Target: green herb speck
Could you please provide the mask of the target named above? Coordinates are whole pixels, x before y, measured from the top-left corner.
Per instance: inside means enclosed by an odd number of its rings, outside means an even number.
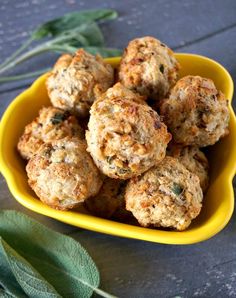
[[[164,65],[162,63],[159,68],[161,73],[164,73]]]
[[[126,169],[122,168],[118,168],[118,172],[121,174],[125,174],[129,172],[131,171],[127,168]]]
[[[179,195],[183,192],[183,189],[179,184],[175,183],[174,182],[172,190],[174,194],[178,196]]]
[[[50,120],[53,125],[59,124],[60,123],[68,118],[69,114],[67,113],[56,113]]]

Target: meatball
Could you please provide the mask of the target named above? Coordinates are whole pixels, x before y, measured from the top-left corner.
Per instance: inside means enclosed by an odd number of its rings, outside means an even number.
[[[84,138],[84,133],[77,120],[75,116],[70,115],[70,113],[57,108],[51,107],[43,107],[39,112],[39,116],[32,122],[25,127],[23,135],[19,139],[17,147],[19,152],[24,159],[30,159],[33,155],[39,149],[42,144],[51,142],[58,139],[61,139],[67,136],[71,137],[75,136],[79,138]]]
[[[63,139],[54,141],[50,144],[44,144],[29,161],[26,168],[29,180],[28,179],[29,184],[41,201],[53,208],[63,210],[67,210],[75,207],[91,196],[95,195],[99,192],[102,182],[99,172],[88,153],[86,151],[86,142],[75,138],[70,138],[68,137]]]
[[[53,105],[54,106],[65,110],[69,110],[79,116],[83,117],[87,116],[90,107],[97,97],[99,95],[107,90],[113,84],[114,76],[113,68],[98,55],[96,57],[88,53],[82,49],[80,49],[73,56],[66,54],[59,58],[54,67],[46,82],[49,96]]]
[[[167,132],[167,127],[162,123],[158,114],[148,106],[140,101],[130,100],[130,91],[127,89],[128,95],[127,99],[125,93],[121,96],[117,96],[116,92],[113,93],[117,86],[115,86],[107,91],[104,95],[93,104],[90,111],[91,116],[88,125],[88,131],[86,131],[86,137],[88,145],[88,149],[96,164],[103,173],[111,178],[128,179],[132,177],[137,176],[146,171],[151,167],[161,161],[165,156],[167,145],[172,136]]]
[[[202,206],[201,202],[203,197],[202,191],[200,185],[199,178],[194,174],[188,171],[177,159],[170,157],[166,157],[163,161],[156,166],[152,168],[141,176],[131,179],[127,186],[125,195],[126,205],[126,209],[132,212],[140,224],[142,226],[147,227],[151,226],[158,227],[173,228],[181,231],[187,228],[191,222],[199,213]]]
[[[217,90],[212,80],[198,76],[186,76],[179,80],[175,86],[171,91],[169,98],[164,100],[161,106],[160,112],[163,117],[165,122],[173,135],[175,141],[184,145],[194,145],[200,147],[202,147],[215,144],[220,138],[228,134],[229,115],[228,102],[222,92]]]
[[[105,218],[110,218],[112,217],[121,220],[129,219],[132,215],[131,212],[127,211],[125,207],[124,193],[126,185],[126,181],[122,180],[113,179],[106,177],[102,186],[98,194],[94,197],[92,197],[85,201],[85,205],[90,212],[98,216]]]
[[[135,39],[130,42],[124,52],[120,65],[118,77],[120,82],[125,86],[130,89],[158,101],[163,98],[166,97],[171,87],[176,83],[178,75],[179,64],[175,58],[173,52],[164,44],[152,37],[144,37]]]
[[[180,145],[172,143],[167,149],[167,155],[169,155],[178,159],[186,168],[188,170],[193,173],[194,173],[199,177],[200,181],[200,185],[204,193],[207,190],[209,182],[209,164],[207,159],[204,153],[197,147],[192,146],[188,146],[184,147]]]

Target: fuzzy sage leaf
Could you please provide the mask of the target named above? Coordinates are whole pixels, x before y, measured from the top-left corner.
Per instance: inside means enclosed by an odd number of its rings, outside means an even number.
[[[6,260],[15,278],[19,284],[26,294],[30,297],[35,297],[42,298],[46,297],[51,298],[59,298],[61,297],[56,291],[29,263],[12,248],[0,237],[0,258]]]
[[[27,298],[27,296],[18,283],[14,275],[11,270],[7,260],[4,255],[3,257],[0,252],[0,273],[1,271],[0,278],[0,286],[2,287],[0,293],[0,297],[4,297],[8,295],[10,295],[10,297],[25,298]]]
[[[11,294],[8,294],[10,293],[5,290],[6,289],[0,288],[0,297],[3,298],[18,298],[18,296],[15,296]]]
[[[122,53],[122,51],[117,49],[110,48],[96,47],[91,46],[89,47],[84,47],[85,50],[94,55],[99,54],[103,57],[105,58],[108,57],[116,57],[121,55]]]
[[[114,297],[109,294],[104,292],[98,288],[99,282],[99,273],[93,261],[82,246],[76,241],[69,237],[53,231],[23,214],[15,211],[0,211],[0,234],[7,243],[32,265],[47,282],[51,284],[62,297],[90,297],[94,291],[105,297]]]
[[[83,49],[93,55],[99,54],[103,57],[105,58],[110,57],[116,57],[121,55],[122,51],[117,49],[100,47],[88,46],[84,47],[83,48]],[[57,52],[62,53],[66,52],[69,53],[74,54],[77,49],[76,47],[68,45],[59,45],[53,48]],[[1,82],[1,78],[0,80]]]
[[[102,21],[113,20],[117,18],[117,12],[113,10],[107,9],[100,9],[98,10],[91,10],[78,12],[74,12],[66,14],[64,16],[57,18],[42,25],[35,31],[33,32],[32,37],[37,40],[42,38],[59,35],[60,34],[65,31],[70,30],[81,25],[81,24]]]

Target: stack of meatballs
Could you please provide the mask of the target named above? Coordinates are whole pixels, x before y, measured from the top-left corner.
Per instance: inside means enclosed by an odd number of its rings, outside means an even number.
[[[165,44],[152,37],[143,37],[132,40],[124,51],[119,67],[116,71],[98,55],[94,56],[80,48],[73,56],[66,54],[59,58],[47,79],[46,85],[52,106],[42,108],[34,121],[27,125],[18,143],[18,150],[23,158],[28,161],[26,168],[29,184],[41,201],[53,208],[61,210],[69,210],[83,203],[89,211],[98,216],[126,222],[137,221],[142,227],[158,227],[175,229],[180,231],[186,229],[194,218],[198,216],[202,207],[203,193],[208,189],[208,160],[200,148],[215,144],[221,138],[228,134],[229,115],[228,102],[222,92],[217,90],[212,80],[198,76],[187,76],[177,80],[180,67],[173,53]]]

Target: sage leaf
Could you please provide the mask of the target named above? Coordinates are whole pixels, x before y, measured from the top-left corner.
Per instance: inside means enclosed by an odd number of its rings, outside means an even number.
[[[48,42],[46,43],[49,44],[65,44],[72,45],[76,47],[93,45],[94,46],[104,46],[104,38],[102,33],[99,27],[96,23],[92,22],[94,23],[86,23],[72,29],[65,31],[64,31],[59,35]],[[66,38],[61,38],[64,36]],[[62,41],[59,40],[62,39]]]
[[[99,284],[99,273],[92,259],[81,245],[76,241],[69,237],[53,231],[23,214],[16,211],[0,211],[0,234],[9,245],[14,249],[34,267],[39,273],[46,280],[53,286],[62,297],[90,297],[94,291],[101,292],[97,288]]]
[[[9,266],[17,281],[28,296],[32,297],[45,298],[43,297],[54,298],[61,297],[51,285],[20,255],[0,237],[0,257],[5,259],[8,263],[8,267]]]
[[[1,289],[0,287],[0,297],[3,298],[19,298],[16,296],[14,296],[10,294],[4,289]]]
[[[122,51],[118,49],[112,48],[101,47],[85,46],[87,47],[82,47],[83,49],[93,55],[100,54],[103,58],[112,57],[116,57],[121,55],[122,53]],[[78,49],[78,47],[76,47],[69,45],[57,45],[51,48],[51,50],[52,50],[59,53],[67,53],[74,54]],[[0,81],[1,83],[1,78]]]
[[[108,57],[116,57],[121,55],[122,53],[122,51],[118,49],[110,48],[100,47],[96,47],[90,46],[92,47],[84,47],[84,51],[85,50],[94,55],[99,54],[103,57],[105,58]]]
[[[26,298],[27,296],[18,283],[16,279],[9,266],[7,259],[0,253],[0,284],[3,289],[1,289],[0,294],[1,292],[0,297],[6,297],[4,296],[9,295],[12,297],[22,298]]]
[[[118,15],[116,11],[108,9],[101,9],[97,10],[92,10],[77,12],[68,13],[61,17],[57,18],[45,23],[42,25],[32,33],[32,39],[38,40],[46,37],[55,36],[60,34],[65,31],[72,29],[81,25],[81,24],[94,22],[111,20],[116,19]]]
[[[73,37],[65,42],[59,43],[61,42],[57,43],[54,42],[54,44],[61,45],[59,44],[73,46],[76,48],[83,46],[104,46],[104,38],[102,33],[100,29],[96,23],[92,23],[90,24],[85,25],[87,26],[82,25],[78,27],[75,29],[63,33],[63,34],[67,33],[68,36],[72,35],[73,31],[75,31],[76,30],[80,32],[76,34],[76,38],[74,37]]]
[[[90,24],[89,24],[81,31],[81,35],[85,38],[86,38],[89,44],[89,45],[98,46],[104,46],[104,38],[102,33],[98,25],[94,22]],[[74,44],[74,46],[77,46],[77,44]]]

